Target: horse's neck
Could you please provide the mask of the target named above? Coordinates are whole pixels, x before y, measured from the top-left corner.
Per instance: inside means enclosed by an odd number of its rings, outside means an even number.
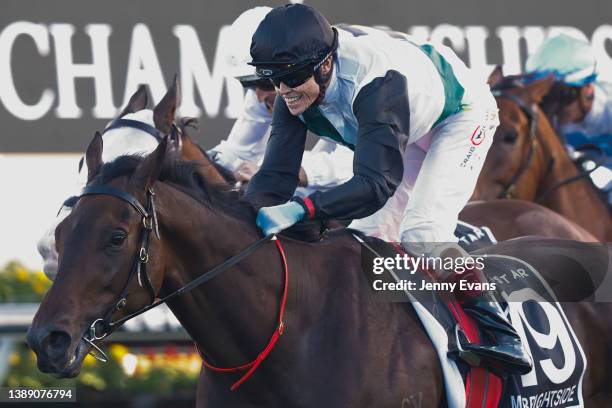
[[[214,163],[188,135],[184,134],[181,140],[181,156],[183,160],[190,161],[195,161],[199,162],[197,171],[202,178],[210,185],[217,188],[226,190],[231,188],[231,185]]]
[[[270,243],[263,246],[240,263],[188,293],[182,295],[169,306],[198,345],[201,351],[211,358],[213,364],[224,365],[241,363],[258,354],[262,346],[273,331],[278,318],[278,309],[283,279],[281,264],[274,245]],[[255,228],[231,217],[197,204],[191,199],[164,185],[164,194],[159,194],[159,215],[162,239],[169,253],[162,290],[166,294],[188,283],[201,274],[236,254],[259,238]]]
[[[550,124],[547,120],[541,120],[538,129],[541,144],[546,144],[539,149],[539,154],[541,177],[537,194],[540,195],[544,194],[542,204],[552,209],[591,231],[600,239],[604,238],[601,231],[601,226],[609,217],[608,209],[589,182],[587,177],[572,182],[564,185],[559,184],[574,177],[579,176],[580,172],[569,156],[565,147]]]

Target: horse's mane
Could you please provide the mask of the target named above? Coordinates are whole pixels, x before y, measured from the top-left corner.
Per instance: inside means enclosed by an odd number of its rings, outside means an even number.
[[[162,168],[159,179],[161,181],[170,184],[209,208],[223,213],[250,223],[254,223],[255,212],[248,203],[239,199],[238,191],[223,191],[208,184],[197,171],[198,162],[188,162],[175,159],[167,159]],[[118,157],[114,160],[101,166],[88,185],[103,185],[118,177],[131,176],[140,163],[144,160],[144,156],[134,155],[126,155]]]

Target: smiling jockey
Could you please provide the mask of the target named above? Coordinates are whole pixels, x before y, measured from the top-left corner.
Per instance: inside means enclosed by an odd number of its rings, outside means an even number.
[[[258,209],[257,224],[265,234],[276,233],[304,219],[358,219],[351,226],[368,234],[400,242],[409,253],[421,253],[424,247],[430,256],[467,256],[455,243],[454,231],[459,213],[471,195],[498,122],[496,103],[487,86],[475,77],[450,49],[419,43],[407,36],[374,30],[332,28],[320,13],[307,5],[295,4],[275,8],[264,19],[253,36],[251,47],[252,64],[260,78],[269,78],[279,94],[275,101],[271,134],[262,167],[247,186],[246,198]],[[463,344],[464,348],[486,364],[500,366],[511,372],[528,372],[531,368],[530,358],[526,355],[519,337],[507,320],[496,301],[486,294],[471,298],[465,307],[491,335],[493,344]],[[327,191],[318,191],[304,198],[294,197],[307,131],[354,150],[353,177],[345,183]]]
[[[589,43],[565,34],[560,34],[546,40],[526,61],[527,80],[532,81],[553,74],[556,81],[551,91],[543,100],[542,107],[559,133],[563,136],[571,148],[587,144],[595,144],[608,156],[603,165],[612,170],[612,83],[597,80],[597,67],[595,55]],[[609,190],[612,184],[609,169],[607,175],[608,185],[602,187]],[[608,200],[612,204],[612,191]]]
[[[228,46],[228,53],[226,57],[227,76],[238,79],[246,90],[243,111],[234,124],[227,139],[208,151],[209,156],[217,163],[232,172],[237,181],[248,181],[257,170],[264,154],[269,137],[273,106],[276,92],[269,80],[262,80],[257,77],[254,67],[247,65],[251,58],[249,49],[252,37],[257,27],[271,9],[270,7],[255,7],[244,12],[231,24],[227,37],[232,41]],[[301,165],[298,194],[305,196],[317,190],[324,190],[347,181],[352,175],[352,150],[337,144],[321,140],[309,151],[305,152]]]

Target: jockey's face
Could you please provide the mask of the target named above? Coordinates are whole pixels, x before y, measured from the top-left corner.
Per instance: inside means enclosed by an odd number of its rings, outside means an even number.
[[[592,109],[594,97],[594,85],[591,83],[580,88],[578,96],[575,100],[561,108],[558,114],[559,125],[563,125],[571,123],[583,121],[586,115]]]
[[[280,86],[277,90],[279,94],[284,100],[291,114],[295,116],[300,115],[316,101],[319,95],[320,89],[313,76],[308,79],[305,83],[295,88],[288,87],[285,83],[281,82]]]
[[[276,88],[277,93],[284,99],[289,110],[292,115],[296,116],[300,115],[314,103],[318,99],[320,92],[320,87],[313,75],[304,83],[294,88],[289,87],[285,83],[281,82],[279,87]],[[328,74],[332,68],[333,60],[330,56],[328,59],[321,64],[320,69],[322,74]]]
[[[263,102],[271,113],[273,108],[275,99],[277,94],[274,88],[270,90],[266,89],[262,89],[261,87],[255,87],[255,92],[259,102]]]

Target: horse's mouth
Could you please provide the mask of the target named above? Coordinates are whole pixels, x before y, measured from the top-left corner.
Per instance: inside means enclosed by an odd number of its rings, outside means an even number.
[[[77,376],[80,372],[84,358],[88,353],[91,346],[85,341],[81,339],[75,350],[73,355],[68,361],[65,367],[59,372],[54,374],[55,377],[60,378],[73,378]]]

